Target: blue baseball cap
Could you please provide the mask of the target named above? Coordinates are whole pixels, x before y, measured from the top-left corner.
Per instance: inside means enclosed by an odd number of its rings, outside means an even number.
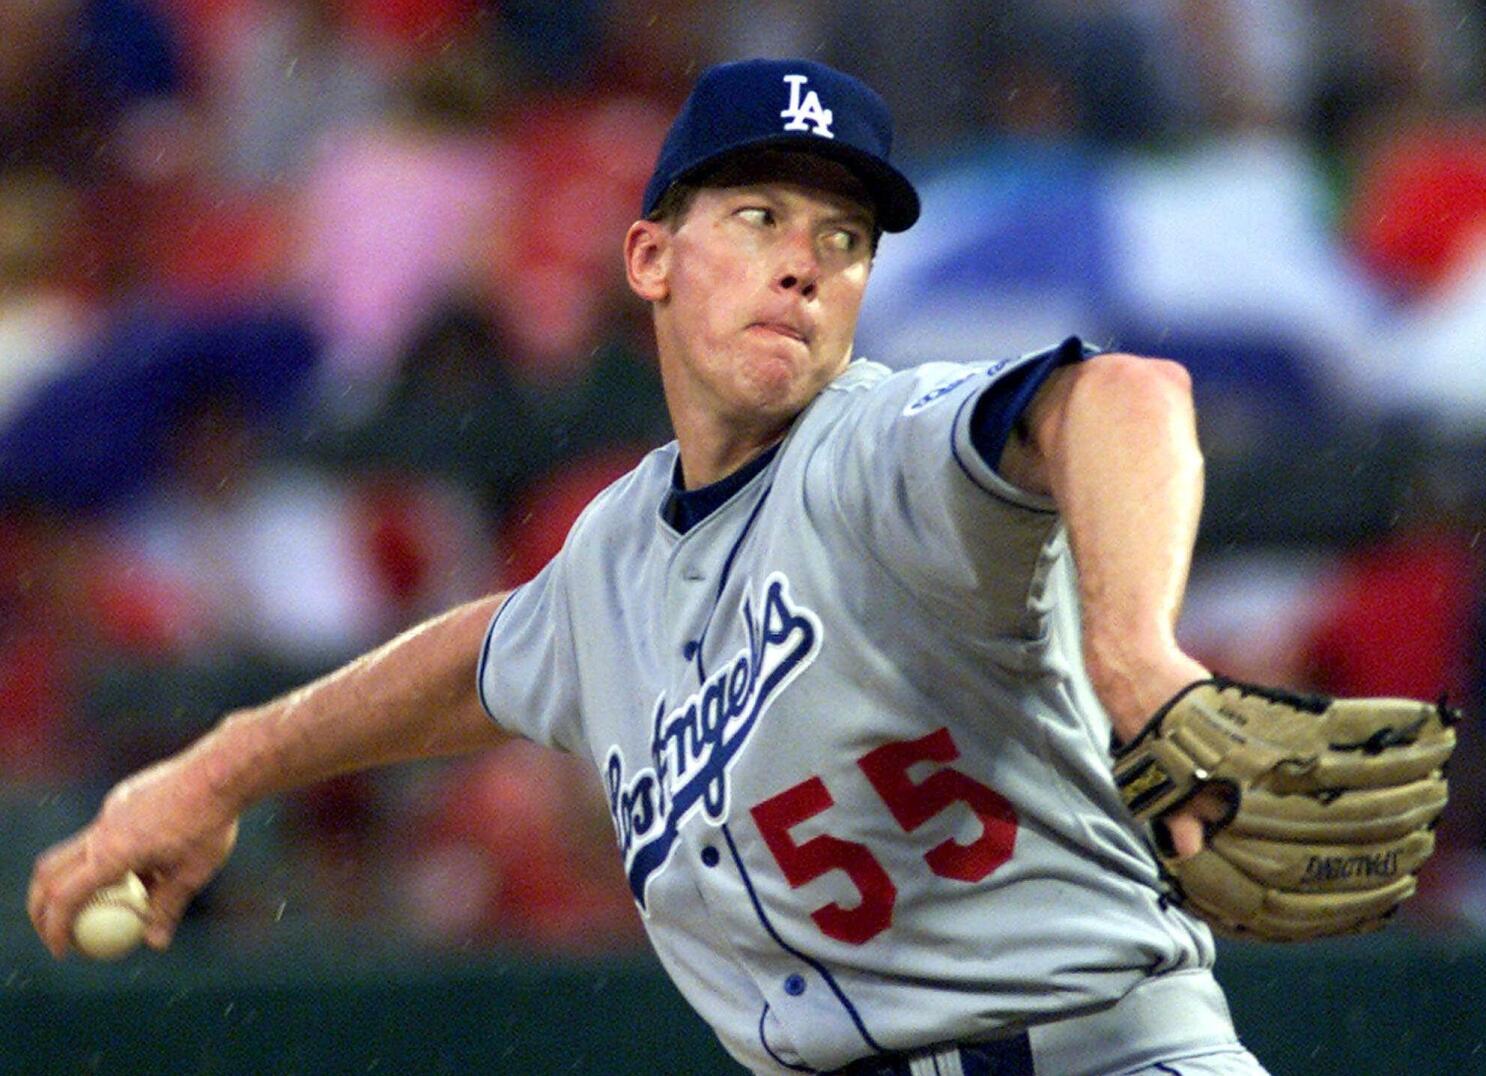
[[[827,157],[843,164],[861,180],[875,204],[877,223],[886,232],[906,231],[919,217],[920,201],[912,183],[889,162],[893,134],[891,117],[883,99],[862,81],[818,62],[796,59],[778,60],[754,59],[717,65],[703,71],[668,133],[644,195],[643,216],[651,215],[674,182],[696,178],[739,151],[769,148],[799,150]]]

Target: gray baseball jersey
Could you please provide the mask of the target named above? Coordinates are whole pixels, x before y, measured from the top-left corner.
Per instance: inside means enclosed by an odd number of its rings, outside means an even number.
[[[1156,864],[1110,780],[1110,727],[1082,668],[1075,568],[1053,503],[1010,486],[985,463],[971,421],[986,390],[1052,353],[975,366],[932,364],[896,373],[856,360],[799,416],[782,445],[723,487],[727,497],[682,532],[670,512],[677,447],[659,448],[588,506],[557,559],[512,595],[492,622],[478,673],[483,704],[501,726],[592,759],[605,783],[628,879],[661,962],[736,1059],[757,1072],[828,1070],[879,1051],[985,1037],[1006,1025],[1081,1010],[1119,997],[1152,972],[1209,966],[1215,953],[1207,928],[1161,901]]]

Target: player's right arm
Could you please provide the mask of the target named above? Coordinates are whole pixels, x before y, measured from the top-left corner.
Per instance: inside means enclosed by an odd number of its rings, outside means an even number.
[[[91,825],[45,852],[34,867],[27,908],[40,938],[60,958],[70,945],[70,923],[92,892],[133,869],[145,879],[151,891],[152,915],[145,938],[155,949],[167,946],[191,896],[215,874],[232,850],[240,813],[262,798],[340,774],[398,762],[463,753],[495,745],[508,736],[485,714],[476,691],[476,669],[485,632],[504,594],[470,602],[415,628],[331,674],[263,705],[232,713],[185,750],[134,775],[112,789]]]

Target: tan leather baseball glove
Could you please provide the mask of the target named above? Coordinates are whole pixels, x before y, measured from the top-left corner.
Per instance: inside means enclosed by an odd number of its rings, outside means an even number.
[[[1454,748],[1458,713],[1441,704],[1389,698],[1338,699],[1294,693],[1218,678],[1192,683],[1158,711],[1138,737],[1116,751],[1114,773],[1123,800],[1139,820],[1152,821],[1206,787],[1219,786],[1230,804],[1227,818],[1210,825],[1204,851],[1177,862],[1158,841],[1158,857],[1172,885],[1172,898],[1225,935],[1273,940],[1299,940],[1363,932],[1378,927],[1416,888],[1415,874],[1434,849],[1433,830],[1448,798],[1444,767]]]

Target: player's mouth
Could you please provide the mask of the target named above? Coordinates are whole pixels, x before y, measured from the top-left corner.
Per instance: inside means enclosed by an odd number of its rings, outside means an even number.
[[[808,338],[805,332],[790,324],[774,321],[759,321],[749,326],[750,330],[755,330],[803,343],[808,344]]]

